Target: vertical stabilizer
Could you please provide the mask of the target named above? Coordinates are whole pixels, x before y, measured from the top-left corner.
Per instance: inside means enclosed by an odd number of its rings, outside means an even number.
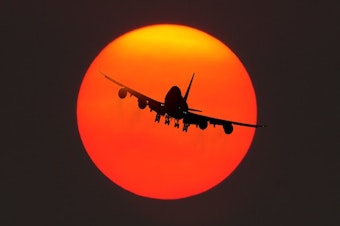
[[[193,73],[192,77],[186,92],[184,98],[185,101],[187,101],[188,96],[191,86],[192,82],[194,78],[195,73]]]

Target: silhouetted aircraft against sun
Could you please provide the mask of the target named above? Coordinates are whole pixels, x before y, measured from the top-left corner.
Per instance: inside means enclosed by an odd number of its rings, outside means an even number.
[[[192,77],[184,97],[182,96],[180,88],[176,86],[171,87],[167,94],[166,94],[164,103],[162,103],[144,95],[116,81],[105,74],[100,72],[104,77],[122,87],[119,91],[118,94],[120,98],[125,98],[129,92],[131,96],[135,96],[138,100],[138,105],[140,109],[144,109],[149,105],[150,111],[154,111],[158,114],[156,114],[155,122],[160,122],[161,116],[165,116],[165,124],[169,125],[171,118],[175,119],[174,127],[179,128],[179,120],[183,119],[183,131],[187,132],[189,126],[193,124],[197,126],[203,130],[207,128],[208,122],[213,125],[222,125],[225,133],[227,134],[231,134],[233,130],[233,124],[235,125],[251,127],[266,127],[262,125],[255,125],[220,119],[209,117],[194,113],[192,112],[201,112],[200,110],[192,109],[188,107],[187,100],[188,96],[195,73]]]

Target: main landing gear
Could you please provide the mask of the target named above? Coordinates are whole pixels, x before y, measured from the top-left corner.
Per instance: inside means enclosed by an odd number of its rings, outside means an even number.
[[[168,115],[166,113],[165,118],[165,122],[164,120],[165,125],[170,125],[170,123],[172,118]],[[190,125],[189,123],[184,123],[183,126],[182,131],[187,132]],[[175,119],[174,127],[177,128],[181,127],[180,126],[179,119]],[[161,118],[161,115],[160,114],[156,114],[155,121],[155,122],[159,123]]]
[[[188,128],[190,124],[186,123],[185,122],[182,130],[182,131],[187,132],[188,130]]]
[[[165,123],[166,125],[170,125],[170,117],[171,116],[167,115],[165,117]]]
[[[177,118],[174,125],[176,127],[174,128],[179,128],[179,120]]]
[[[170,123],[171,117],[169,115],[165,115],[165,123],[166,125],[170,125]],[[155,121],[155,122],[159,123],[160,121],[161,115],[160,114],[156,114]]]
[[[161,115],[159,114],[157,114],[155,120],[155,122],[159,123],[160,121]]]

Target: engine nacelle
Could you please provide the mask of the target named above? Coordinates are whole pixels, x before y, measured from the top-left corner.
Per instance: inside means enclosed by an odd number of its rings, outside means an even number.
[[[206,129],[208,125],[207,121],[202,121],[204,122],[200,122],[199,125],[198,125],[201,130],[205,130]]]
[[[122,99],[126,97],[127,95],[127,90],[125,88],[121,88],[118,92],[118,96]]]
[[[146,101],[142,99],[138,99],[138,107],[141,109],[145,109],[147,105],[147,102]]]
[[[224,132],[227,134],[231,134],[233,131],[233,127],[232,123],[228,123],[224,125],[223,126]]]

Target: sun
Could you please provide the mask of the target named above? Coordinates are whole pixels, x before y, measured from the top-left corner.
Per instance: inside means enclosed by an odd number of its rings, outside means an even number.
[[[155,112],[139,109],[137,99],[133,97],[121,99],[117,96],[120,87],[104,78],[99,72],[103,72],[116,80],[156,100],[163,102],[167,91],[174,85],[178,86],[184,93],[194,72],[195,76],[188,99],[188,107],[202,110],[203,115],[229,120],[255,124],[257,116],[256,97],[251,80],[245,68],[237,56],[223,43],[214,37],[200,30],[186,26],[169,24],[159,24],[140,28],[122,35],[107,45],[92,62],[85,75],[80,88],[77,103],[77,117],[79,133],[88,155],[101,172],[117,185],[135,194],[145,197],[160,199],[178,199],[200,194],[215,186],[228,177],[244,158],[251,144],[255,132],[254,128],[235,126],[232,135],[226,135],[221,127],[209,125],[205,131],[191,125],[186,133],[170,124],[170,126],[164,124],[164,119],[155,124]]]

